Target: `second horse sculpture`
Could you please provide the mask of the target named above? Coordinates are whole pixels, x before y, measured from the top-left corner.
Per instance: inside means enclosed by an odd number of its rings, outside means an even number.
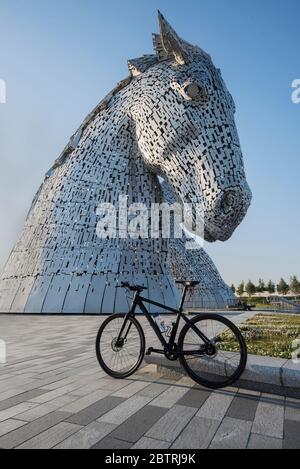
[[[202,50],[180,39],[161,14],[159,14],[160,34],[154,36],[155,54],[129,61],[130,77],[119,84],[94,110],[83,123],[48,173],[33,202],[21,234],[10,256],[0,280],[0,312],[57,313],[112,313],[127,310],[128,304],[123,290],[115,288],[122,280],[146,285],[152,299],[176,307],[179,299],[173,276],[198,280],[202,283],[195,297],[195,304],[203,298],[212,306],[223,306],[235,296],[224,283],[204,250],[186,251],[184,241],[164,238],[161,233],[156,238],[130,239],[118,231],[116,236],[99,239],[97,235],[97,206],[106,202],[117,208],[120,195],[126,195],[130,204],[140,202],[150,210],[153,203],[163,203],[165,195],[181,203],[201,206],[201,222],[197,232],[210,242],[227,240],[244,218],[251,201],[251,192],[246,181],[241,150],[234,119],[235,106],[218,69],[214,65],[209,55]],[[158,176],[165,180],[163,186]]]

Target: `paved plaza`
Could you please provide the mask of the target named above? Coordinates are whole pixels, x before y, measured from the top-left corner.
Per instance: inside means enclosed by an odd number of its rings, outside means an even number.
[[[0,338],[7,343],[7,364],[0,364],[0,448],[64,448],[147,449],[248,448],[300,448],[300,400],[232,388],[215,392],[197,386],[186,376],[171,378],[157,373],[155,365],[144,365],[137,374],[125,380],[118,381],[109,377],[100,369],[95,356],[94,342],[102,317],[50,316],[0,316]],[[145,327],[148,346],[155,345],[151,332]]]

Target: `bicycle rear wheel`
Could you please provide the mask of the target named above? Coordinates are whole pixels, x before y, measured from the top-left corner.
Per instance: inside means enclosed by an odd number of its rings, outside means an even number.
[[[116,314],[106,319],[101,326],[96,339],[96,354],[100,365],[107,374],[118,379],[123,379],[131,375],[137,371],[141,364],[145,353],[145,337],[141,325],[134,317],[128,318],[120,343],[116,343],[124,323],[125,315],[121,314]]]
[[[211,314],[196,316],[192,321],[194,330],[189,323],[183,328],[179,337],[178,348],[180,361],[184,369],[193,380],[206,387],[213,389],[223,388],[231,385],[238,380],[244,371],[247,361],[247,349],[245,341],[239,329],[230,321],[222,316]],[[208,346],[199,336],[196,331],[201,331],[210,342]]]

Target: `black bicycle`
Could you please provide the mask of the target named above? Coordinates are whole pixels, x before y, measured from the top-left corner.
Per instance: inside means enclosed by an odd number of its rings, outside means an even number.
[[[183,307],[187,292],[189,288],[194,288],[200,282],[178,282],[184,286],[179,311],[142,297],[141,292],[147,288],[124,283],[120,286],[134,293],[131,309],[127,314],[116,314],[109,317],[104,321],[99,330],[96,341],[96,354],[101,367],[109,375],[118,379],[127,378],[138,370],[144,358],[145,352],[145,336],[142,328],[136,317],[137,307],[144,314],[159,340],[163,348],[162,350],[151,348],[147,350],[147,355],[154,353],[163,354],[169,360],[173,361],[179,359],[187,374],[196,382],[206,387],[214,389],[223,388],[231,385],[239,379],[245,368],[247,360],[247,349],[245,341],[240,331],[231,321],[217,314],[200,314],[192,318],[183,313]],[[176,320],[172,325],[167,341],[153,317],[145,307],[144,302],[166,310],[170,313],[176,314]],[[182,319],[185,323],[176,342],[177,333]]]

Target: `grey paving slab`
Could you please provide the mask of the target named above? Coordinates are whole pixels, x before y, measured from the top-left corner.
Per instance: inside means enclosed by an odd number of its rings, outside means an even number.
[[[61,422],[53,427],[41,433],[35,437],[27,441],[21,445],[16,448],[20,449],[50,449],[68,437],[82,428],[80,426],[64,422]]]
[[[23,393],[17,395],[13,397],[7,399],[0,402],[0,412],[14,406],[27,401],[33,398],[37,397],[46,393],[47,392],[41,389],[33,389],[33,390]]]
[[[286,449],[300,449],[300,422],[296,421],[288,420],[286,420],[284,426],[284,435],[283,448]]]
[[[251,434],[249,442],[247,448],[250,449],[282,449],[283,445],[283,440],[262,435],[255,434]]]
[[[222,422],[219,428],[210,445],[210,449],[245,449],[247,446],[251,430],[252,422],[226,417]]]
[[[21,427],[0,438],[0,448],[6,449],[10,449],[15,447],[30,439],[46,430],[67,419],[70,414],[61,412],[54,412],[46,416],[36,420]]]
[[[131,448],[132,444],[133,443],[122,441],[124,440],[118,440],[114,438],[108,437],[106,437],[93,446],[92,449],[127,449]]]
[[[282,399],[276,397],[278,396],[266,396],[261,399],[258,405],[254,421],[253,423],[252,432],[259,434],[276,438],[283,438],[284,411],[284,407]]]
[[[164,384],[158,383],[154,383],[149,385],[149,383],[148,382],[148,386],[143,389],[136,394],[141,396],[155,398],[161,394],[168,389],[169,386]]]
[[[177,405],[179,405],[191,407],[199,409],[206,401],[211,394],[210,390],[201,389],[197,388],[193,388],[188,391],[177,403]]]
[[[131,449],[167,449],[170,447],[170,443],[164,441],[152,439],[153,438],[142,437],[139,441],[132,446]]]
[[[50,414],[56,410],[57,409],[47,404],[42,404],[44,405],[39,405],[33,408],[18,415],[17,414],[17,418],[25,421],[28,423]]]
[[[28,386],[21,386],[9,389],[5,391],[0,393],[0,401],[3,401],[28,391],[34,389],[35,386],[31,384]],[[0,366],[0,371],[1,369],[1,364]]]
[[[228,409],[232,402],[235,396],[234,392],[217,391],[219,392],[213,392],[208,398],[197,413],[197,416],[208,419],[223,420],[226,414]]]
[[[63,441],[54,448],[56,449],[89,449],[100,441],[113,431],[117,427],[114,424],[93,422],[92,423],[83,428],[78,432]]]
[[[27,421],[27,422],[31,422],[46,415],[51,413],[57,410],[63,412],[62,407],[67,405],[74,401],[74,397],[70,395],[64,395],[60,396],[52,401],[48,402],[45,404],[38,405],[31,409],[22,413],[17,415],[16,418]]]
[[[291,399],[286,399],[285,408],[285,418],[286,420],[290,420],[300,422],[300,402],[299,400]]]
[[[15,377],[8,380],[7,380],[1,384],[0,388],[0,392],[5,391],[9,389],[17,387],[22,385],[22,387],[26,385],[30,388],[30,386],[33,382],[34,381],[31,377],[29,378],[25,378],[27,377],[23,375],[21,376]]]
[[[145,436],[166,441],[172,443],[186,426],[195,414],[196,413],[196,409],[189,407],[175,405],[147,432]]]
[[[145,388],[149,386],[149,382],[139,381],[135,381],[127,386],[120,389],[113,393],[113,396],[127,398],[129,398],[141,391]]]
[[[12,418],[36,406],[36,404],[29,402],[24,402],[14,406],[1,411],[0,414],[0,422],[2,422],[10,418]]]
[[[42,389],[46,392],[48,392],[57,389],[74,382],[80,382],[80,378],[76,377],[74,375],[72,376],[65,377],[54,382],[46,385],[41,388]],[[85,384],[84,378],[81,378],[82,382],[82,384]]]
[[[75,389],[81,386],[76,383],[72,383],[68,385],[48,392],[44,394],[37,397],[31,399],[30,401],[37,404],[41,404],[46,403],[60,396],[71,392]]]
[[[149,405],[147,405],[134,414],[122,424],[117,427],[112,433],[111,436],[118,439],[123,440],[134,443],[138,441],[167,411],[167,409]]]
[[[213,420],[199,417],[195,416],[175,441],[171,448],[174,449],[207,449],[209,446],[220,424],[219,420]]]
[[[105,395],[111,394],[112,391],[109,389],[102,389],[101,383],[102,382],[97,379],[95,379],[95,381],[84,386],[71,391],[72,395],[75,395],[79,397],[85,397],[89,395],[95,391],[97,391],[103,395],[107,394]]]
[[[175,385],[183,378],[182,374],[177,374],[173,376],[172,376],[169,374],[162,374],[160,378],[156,381],[159,383],[170,385]],[[183,377],[186,378],[186,376]]]
[[[11,419],[9,419],[5,421],[0,423],[0,437],[16,429],[25,425],[27,423],[24,421],[17,420]]]
[[[109,390],[113,392],[115,392],[127,386],[133,381],[129,380],[116,380],[108,377],[106,378],[102,378],[98,385],[99,389],[105,390]]]
[[[125,399],[117,397],[108,396],[89,406],[77,413],[68,418],[67,422],[86,426],[92,422],[105,414],[121,404]],[[117,422],[110,422],[113,423],[119,423]]]
[[[117,406],[112,410],[103,415],[98,421],[101,422],[106,422],[120,425],[151,401],[151,398],[140,396],[134,396],[126,400]],[[110,399],[122,399],[114,397]]]
[[[250,394],[242,393],[244,394],[238,394],[233,400],[227,412],[226,416],[235,419],[239,419],[249,421],[254,421],[259,401],[259,397],[254,396]]]
[[[179,401],[183,396],[189,392],[189,388],[184,386],[174,385],[170,387],[169,387],[161,394],[155,399],[152,401],[151,405],[160,407],[164,407],[169,409]]]
[[[70,403],[66,403],[66,405],[60,408],[62,409],[59,410],[66,412],[77,413],[106,397],[109,395],[109,391],[97,390],[83,397],[79,398],[78,397],[73,399]]]

